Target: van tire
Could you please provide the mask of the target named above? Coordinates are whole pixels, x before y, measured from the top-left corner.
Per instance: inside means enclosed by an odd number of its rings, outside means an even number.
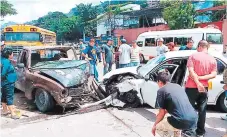
[[[145,61],[143,54],[140,54],[140,63],[144,63]]]
[[[225,93],[222,93],[218,100],[217,104],[221,111],[225,112],[226,114],[227,112],[227,103],[225,106],[225,101],[227,101],[227,99]]]
[[[37,89],[35,93],[35,103],[40,112],[44,112],[43,113],[50,111],[54,108],[55,104],[53,97],[46,91],[43,89]]]

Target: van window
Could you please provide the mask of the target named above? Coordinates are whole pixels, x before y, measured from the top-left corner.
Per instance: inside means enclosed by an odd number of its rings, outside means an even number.
[[[145,41],[145,46],[155,46],[155,38],[146,38]]]
[[[141,47],[143,46],[143,42],[142,41],[138,41],[137,44],[140,48]]]
[[[170,42],[173,42],[173,38],[171,37],[166,37],[168,38],[163,38],[164,41],[163,44],[166,44]]]
[[[218,33],[207,33],[206,37],[207,35],[206,39],[207,37],[207,41],[211,44],[222,44],[222,34]]]
[[[179,46],[183,46],[187,45],[187,42],[188,38],[186,37],[175,37],[174,40],[175,45],[181,47]]]
[[[217,63],[217,73],[218,75],[223,74],[225,67],[225,66],[220,60],[216,59]]]

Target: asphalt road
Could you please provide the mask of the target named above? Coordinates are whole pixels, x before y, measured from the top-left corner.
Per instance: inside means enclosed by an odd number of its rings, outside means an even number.
[[[21,92],[17,92],[15,102],[22,111],[24,115],[20,120],[13,120],[9,118],[5,117],[1,117],[1,137],[47,137],[51,136],[56,137],[63,137],[61,136],[74,137],[76,136],[81,137],[92,137],[96,136],[103,137],[144,137],[152,137],[151,130],[153,124],[154,124],[156,115],[158,110],[147,107],[120,110],[113,108],[104,109],[88,113],[82,114],[77,114],[64,117],[58,117],[63,115],[59,111],[60,109],[55,112],[48,114],[42,114],[37,111],[34,107],[32,102],[28,102]],[[220,116],[225,114],[220,112],[214,107],[209,107],[207,111],[206,128],[207,132],[206,137],[221,137],[227,133],[227,121],[220,120]],[[102,78],[102,64],[99,64],[98,69],[101,80]]]

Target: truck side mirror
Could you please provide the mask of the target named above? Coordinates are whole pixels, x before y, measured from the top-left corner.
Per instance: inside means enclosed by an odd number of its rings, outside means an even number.
[[[41,34],[40,39],[40,41],[43,42],[44,40]]]
[[[16,67],[20,68],[24,68],[26,66],[22,63],[20,63],[16,65],[18,66]]]

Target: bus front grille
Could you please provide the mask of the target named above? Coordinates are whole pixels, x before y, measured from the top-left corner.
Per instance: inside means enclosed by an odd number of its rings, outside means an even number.
[[[23,50],[23,46],[8,46],[11,47],[13,50],[14,55],[15,54],[19,54],[20,51]]]

